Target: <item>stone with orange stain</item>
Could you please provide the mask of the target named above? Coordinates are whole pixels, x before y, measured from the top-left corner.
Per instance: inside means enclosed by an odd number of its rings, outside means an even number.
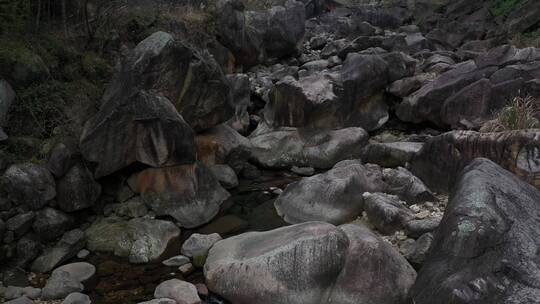
[[[221,205],[230,195],[219,183],[210,170],[200,163],[193,164],[160,168],[150,168],[135,174],[130,178],[128,182],[134,191],[140,194],[143,200],[156,214],[161,216],[166,215],[171,216],[177,220],[180,225],[187,228],[191,228],[199,226],[208,222],[217,215]]]
[[[244,155],[247,159],[251,146],[250,141],[228,125],[222,124],[204,132],[196,136],[195,140],[197,147],[197,152],[198,160],[208,166],[216,164],[225,164],[235,153],[238,156]]]

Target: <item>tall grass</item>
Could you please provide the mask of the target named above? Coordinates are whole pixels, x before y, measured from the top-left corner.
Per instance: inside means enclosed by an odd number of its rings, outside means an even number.
[[[512,102],[498,112],[495,116],[494,120],[484,126],[482,131],[489,132],[495,132],[511,130],[518,130],[536,128],[540,128],[540,122],[537,118],[540,113],[539,110],[538,100],[537,100],[530,96],[525,97],[515,97]]]

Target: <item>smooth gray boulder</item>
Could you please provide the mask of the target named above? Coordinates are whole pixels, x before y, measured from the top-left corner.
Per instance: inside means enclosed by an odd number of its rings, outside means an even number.
[[[52,300],[63,299],[70,294],[74,292],[80,292],[84,290],[84,287],[82,283],[70,275],[70,273],[62,271],[57,271],[52,274],[47,281],[46,285],[42,290],[42,299],[47,300]]]
[[[428,201],[434,202],[439,200],[434,195],[420,179],[412,174],[410,171],[402,167],[399,167],[395,169],[383,169],[383,178],[386,185],[384,192],[396,195],[401,199],[409,204],[420,203]]]
[[[456,183],[439,229],[437,231],[431,252],[419,274],[411,293],[413,299],[417,304],[440,303],[469,303],[482,304],[503,303],[508,304],[535,303],[540,299],[539,274],[540,264],[536,248],[540,247],[540,230],[538,226],[540,191],[488,159],[474,159],[461,173]]]
[[[92,251],[108,252],[120,257],[127,257],[131,263],[145,263],[158,261],[171,245],[177,242],[180,235],[180,229],[173,223],[161,220],[138,218],[127,221],[115,218],[104,218],[95,222],[86,230],[87,242],[87,248]]]
[[[177,279],[173,279],[160,283],[156,288],[154,295],[155,298],[167,298],[175,300],[177,304],[200,304],[201,300],[198,295],[196,287],[192,284],[185,281],[181,281]]]
[[[24,205],[34,210],[40,209],[56,196],[56,185],[53,177],[51,174],[45,167],[31,163],[23,163],[10,166],[4,173],[3,178],[5,180],[9,199],[18,205]]]
[[[37,300],[41,295],[41,290],[42,289],[29,286],[25,287],[8,286],[3,293],[3,297],[7,300],[11,300],[23,297],[28,297],[26,298]],[[2,295],[2,292],[0,292],[0,295]]]
[[[73,263],[67,264],[57,268],[53,271],[53,275],[56,272],[65,272],[69,273],[71,277],[80,282],[84,284],[86,282],[90,280],[95,276],[96,272],[96,267],[90,263],[84,262],[77,262]]]
[[[222,296],[233,303],[241,304],[256,303],[261,304],[346,303],[368,303],[385,304],[406,303],[408,290],[413,283],[416,276],[414,269],[388,244],[367,229],[356,225],[346,225],[339,227],[320,222],[310,222],[281,228],[265,232],[250,232],[218,242],[210,251],[204,270],[207,285],[210,290]]]
[[[354,159],[360,157],[362,149],[367,142],[368,134],[364,129],[352,127],[338,130],[322,131],[316,131],[292,128],[282,128],[279,130],[253,134],[250,138],[252,146],[252,159],[259,164],[265,167],[272,168],[289,168],[293,166],[320,168],[326,169],[330,168],[340,161],[347,159]]]
[[[338,227],[345,233],[349,240],[349,246],[347,252],[347,256],[344,267],[337,279],[327,301],[322,303],[334,303],[353,304],[362,303],[385,304],[409,303],[409,291],[416,278],[416,272],[408,262],[389,244],[365,227],[353,224],[349,224]]]
[[[91,304],[91,301],[88,295],[83,294],[78,292],[75,292],[71,293],[66,297],[62,303],[63,304]]]
[[[274,204],[278,214],[288,223],[293,224],[312,221],[320,221],[335,224],[342,224],[353,220],[360,215],[364,209],[364,200],[362,196],[364,192],[381,192],[385,187],[380,168],[375,168],[352,162],[348,163],[342,162],[328,172],[305,178],[297,182],[290,184],[276,200]]]
[[[414,218],[413,212],[408,209],[406,205],[402,204],[398,198],[382,193],[363,193],[364,203],[364,208],[370,223],[374,225],[376,229],[382,233],[387,235],[403,229],[407,222]]]
[[[34,260],[31,266],[31,270],[34,272],[43,273],[49,272],[62,263],[77,255],[78,252],[83,249],[86,243],[85,234],[81,229],[75,229],[65,233],[59,241],[52,247],[45,249],[43,253],[38,258]]]
[[[194,233],[186,240],[182,246],[181,253],[186,256],[193,258],[194,265],[202,267],[207,256],[208,252],[213,245],[219,241],[223,238],[217,233],[206,235],[202,234]]]
[[[25,213],[19,214],[11,218],[6,221],[6,226],[7,230],[14,233],[15,237],[19,238],[23,236],[27,232],[31,229],[33,223],[35,218],[35,212],[30,211]]]
[[[34,302],[32,300],[25,296],[23,296],[6,302],[3,304],[33,304]]]

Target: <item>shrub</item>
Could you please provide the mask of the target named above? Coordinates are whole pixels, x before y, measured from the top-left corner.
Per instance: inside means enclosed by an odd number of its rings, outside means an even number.
[[[46,138],[51,136],[55,128],[66,123],[68,119],[63,111],[65,104],[65,94],[61,83],[54,81],[49,82],[45,82],[33,85],[23,90],[19,90],[17,100],[14,104],[10,112],[10,119],[8,124],[7,133],[11,135],[20,136],[30,136],[38,138]]]
[[[81,63],[82,69],[85,74],[89,79],[98,80],[108,79],[110,77],[111,69],[105,60],[96,54],[92,52],[85,52],[82,56]]]
[[[482,131],[492,132],[496,132],[510,130],[518,130],[536,128],[540,128],[540,122],[537,118],[538,113],[539,115],[537,100],[530,96],[525,97],[515,97],[512,102],[502,109],[496,114],[494,119],[484,126]]]
[[[522,1],[520,0],[491,0],[491,6],[490,10],[493,15],[498,16],[506,16]]]

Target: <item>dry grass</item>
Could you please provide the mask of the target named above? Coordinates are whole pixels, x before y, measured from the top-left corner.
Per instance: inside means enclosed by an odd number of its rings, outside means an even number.
[[[538,101],[530,96],[525,97],[515,97],[512,102],[498,112],[493,120],[487,123],[483,126],[481,131],[486,132],[497,132],[511,130],[520,130],[525,129],[540,128],[540,123],[537,118],[540,113]]]
[[[516,46],[520,48],[531,47],[533,47],[540,48],[540,30],[538,30],[533,32],[527,33],[519,33],[514,36],[511,40],[511,44]]]

